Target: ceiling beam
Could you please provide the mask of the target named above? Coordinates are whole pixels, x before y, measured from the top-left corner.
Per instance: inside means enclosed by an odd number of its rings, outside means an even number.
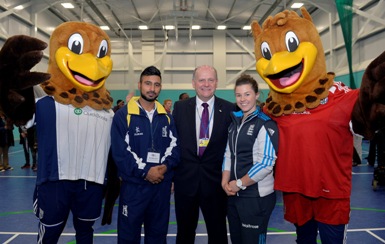
[[[263,23],[279,5],[282,1],[283,0],[276,0],[274,3],[263,16],[258,22],[259,22],[259,25],[262,25]]]
[[[115,29],[104,16],[91,0],[85,0],[86,2],[97,15],[110,29],[112,31],[118,36],[120,36],[120,33],[117,31]]]

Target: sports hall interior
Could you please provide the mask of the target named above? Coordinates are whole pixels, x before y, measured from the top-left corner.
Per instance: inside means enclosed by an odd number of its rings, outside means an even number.
[[[214,66],[217,70],[219,80],[216,95],[234,103],[234,82],[243,72],[252,75],[258,82],[261,94],[260,100],[264,101],[269,91],[268,86],[258,75],[255,68],[254,41],[249,29],[250,23],[256,20],[260,25],[269,16],[287,9],[295,11],[300,15],[300,11],[291,7],[296,1],[288,0],[125,0],[70,0],[66,1],[30,0],[0,0],[0,47],[10,37],[16,35],[26,35],[35,37],[49,43],[50,36],[55,27],[66,21],[84,21],[103,27],[111,39],[111,55],[114,65],[111,74],[107,80],[106,86],[114,100],[124,99],[130,91],[138,95],[137,84],[140,72],[149,65],[156,65],[162,71],[162,90],[158,98],[160,102],[166,99],[177,101],[180,94],[186,91],[191,97],[196,95],[191,83],[193,70],[200,65],[206,64]],[[331,0],[318,1],[314,0],[301,1],[310,14],[322,40],[327,70],[336,73],[335,81],[340,81],[353,88],[359,88],[365,69],[372,60],[384,51],[385,29],[384,13],[385,1],[379,0],[353,0],[351,10],[352,18],[350,24],[341,21],[335,1]],[[14,129],[15,146],[10,148],[10,164],[15,170],[0,172],[0,243],[35,243],[37,234],[38,221],[32,212],[32,198],[37,173],[30,169],[21,169],[25,159],[19,141],[19,132]],[[352,169],[353,188],[351,195],[351,218],[348,226],[347,243],[368,243],[372,244],[385,243],[385,186],[380,185],[374,190],[372,184],[374,167],[367,164],[369,141],[364,138],[362,145],[362,163]],[[267,243],[295,243],[295,227],[283,219],[283,207],[281,195],[278,191],[277,203],[270,220]],[[95,227],[94,243],[115,243],[117,234],[116,205],[112,224],[103,226],[97,221]],[[169,244],[175,242],[176,228],[173,197],[170,198],[171,206],[168,240]],[[75,243],[74,231],[71,216],[60,239],[60,243]],[[207,243],[207,236],[203,219],[198,224],[196,243]],[[44,58],[32,70],[47,72],[49,47],[44,50]],[[62,3],[71,3],[74,8],[65,8]],[[346,29],[350,31],[350,38],[343,37]]]

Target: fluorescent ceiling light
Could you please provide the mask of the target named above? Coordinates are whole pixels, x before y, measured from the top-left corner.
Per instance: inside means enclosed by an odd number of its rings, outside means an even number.
[[[175,29],[175,26],[171,25],[166,25],[162,27],[167,30],[171,30]]]
[[[293,3],[291,6],[291,8],[296,9],[297,8],[301,8],[303,5],[303,3]]]
[[[194,30],[198,30],[201,29],[201,26],[199,25],[193,25],[190,27]]]
[[[111,29],[107,26],[101,26],[99,27],[103,30],[109,30]]]
[[[217,28],[219,30],[225,30],[227,27],[224,25],[218,25]]]
[[[148,30],[148,26],[146,25],[141,25],[137,27],[141,30]]]
[[[68,9],[69,8],[74,8],[74,5],[71,3],[61,3],[61,4],[63,7]]]
[[[25,8],[21,5],[19,5],[14,8],[16,10],[21,10]]]
[[[244,30],[251,30],[251,26],[250,25],[246,25],[241,28]]]

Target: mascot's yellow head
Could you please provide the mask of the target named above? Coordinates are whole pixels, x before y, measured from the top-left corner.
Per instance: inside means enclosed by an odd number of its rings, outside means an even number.
[[[283,114],[290,114],[294,112],[302,112],[307,108],[314,108],[318,106],[323,98],[327,97],[329,89],[333,83],[334,73],[326,73],[326,66],[323,48],[318,32],[313,23],[311,17],[303,7],[301,10],[303,18],[297,15],[296,12],[286,10],[266,19],[261,28],[257,22],[252,22],[252,29],[255,46],[256,70],[265,82],[269,85],[270,91],[269,95],[266,101],[267,112],[277,117]]]
[[[110,39],[106,33],[97,26],[83,22],[65,22],[57,27],[52,34],[50,40],[50,55],[48,71],[51,75],[51,79],[41,84],[47,94],[54,96],[56,101],[63,104],[71,104],[76,107],[83,107],[87,105],[98,110],[111,108],[113,100],[105,87],[105,83],[112,70],[111,49]]]

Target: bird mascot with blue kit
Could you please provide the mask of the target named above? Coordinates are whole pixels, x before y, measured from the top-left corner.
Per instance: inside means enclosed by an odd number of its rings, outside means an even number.
[[[110,142],[110,129],[114,113],[111,108],[114,101],[105,86],[106,81],[112,70],[111,45],[108,35],[97,26],[82,22],[65,22],[57,27],[50,36],[48,73],[30,71],[42,58],[47,44],[35,38],[23,35],[14,36],[7,39],[0,52],[0,110],[17,125],[26,126],[32,123],[36,123],[38,143],[38,166],[36,187],[33,198],[34,212],[39,219],[38,243],[57,243],[65,226],[70,212],[72,213],[77,243],[93,243],[93,225],[100,216],[104,194],[104,185]],[[38,89],[45,91],[38,97],[34,95]]]

